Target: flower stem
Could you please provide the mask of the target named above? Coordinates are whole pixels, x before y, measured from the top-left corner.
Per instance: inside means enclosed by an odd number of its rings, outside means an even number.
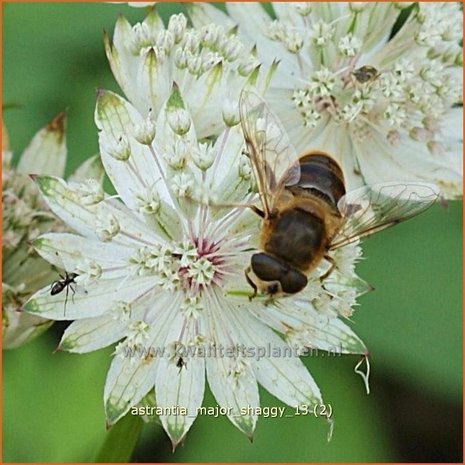
[[[139,416],[128,414],[119,421],[109,430],[105,441],[95,459],[95,463],[109,463],[113,462],[121,463],[125,463],[130,461],[133,452],[142,429],[143,422]]]

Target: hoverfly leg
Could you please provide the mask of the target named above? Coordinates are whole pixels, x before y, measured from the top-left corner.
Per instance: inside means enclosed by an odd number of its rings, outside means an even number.
[[[211,207],[216,208],[249,208],[255,213],[262,218],[265,218],[265,213],[255,205],[251,204],[231,203],[227,203],[229,204],[210,204]]]
[[[250,295],[248,297],[249,301],[252,302],[252,300],[256,298],[257,294],[257,288],[258,287],[254,286],[254,292]]]
[[[248,269],[246,269],[245,272],[245,276],[248,283],[253,289],[254,290],[253,294],[249,295],[249,298],[248,296],[250,303],[257,295],[257,293],[258,289],[254,282],[250,279],[247,273],[248,271]]]
[[[328,270],[321,276],[320,277],[320,282],[322,282],[330,276],[333,271],[337,268],[336,263],[332,257],[328,255],[325,255],[323,258],[330,263],[330,266]]]
[[[270,295],[268,295],[264,301],[264,305],[267,307],[271,304],[275,303],[274,302],[274,300],[272,296]]]
[[[264,217],[265,219],[265,215],[264,211],[263,211],[254,205],[248,205],[248,207],[252,209],[253,212],[257,214],[257,215],[263,219]]]

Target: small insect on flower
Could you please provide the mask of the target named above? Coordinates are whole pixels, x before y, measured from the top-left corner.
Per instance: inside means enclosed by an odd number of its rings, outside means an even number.
[[[70,272],[66,271],[63,261],[58,252],[55,252],[56,258],[60,264],[60,268],[64,269],[64,274],[58,272],[60,279],[53,282],[50,287],[50,295],[54,296],[59,294],[66,290],[65,296],[64,307],[63,315],[66,316],[66,310],[69,294],[70,289],[72,293],[72,299],[74,303],[74,295],[78,292],[82,294],[87,294],[86,290],[78,286],[78,282],[76,280],[79,276],[79,274],[75,272]]]
[[[272,16],[265,13],[260,2],[225,2],[227,15],[208,3],[194,3],[189,12],[194,25],[201,25],[210,19],[229,27],[239,24],[239,34],[245,44],[255,46],[256,58],[265,67],[277,59],[279,63],[267,89],[267,102],[280,119],[299,154],[311,148],[330,153],[343,169],[347,191],[366,185],[402,180],[435,183],[447,199],[462,198],[463,184],[462,153],[463,22],[462,5],[458,2],[273,2],[266,5],[273,10]],[[409,19],[399,22],[399,14]]]
[[[56,295],[60,293],[66,288],[66,295],[64,307],[64,314],[66,314],[66,308],[68,297],[70,288],[74,296],[76,291],[73,285],[77,284],[75,280],[79,275],[75,273],[71,273],[65,272],[65,275],[60,274],[61,279],[54,282],[51,287],[50,293],[52,296]]]
[[[376,80],[380,76],[380,72],[374,67],[369,65],[365,65],[353,71],[352,74],[357,81],[362,84],[370,83]]]
[[[246,271],[247,280],[254,290],[254,295],[259,291],[270,296],[280,296],[296,294],[306,287],[308,276],[324,258],[332,266],[319,278],[324,281],[334,270],[336,265],[329,252],[419,214],[433,204],[439,198],[439,190],[434,184],[415,182],[411,183],[393,182],[370,185],[346,193],[344,178],[341,168],[331,156],[323,152],[313,151],[297,156],[279,120],[271,111],[260,96],[252,90],[244,90],[241,95],[240,107],[241,121],[249,158],[258,188],[262,209],[254,205],[247,205],[262,218],[259,252],[254,254]]]
[[[176,367],[179,368],[179,374],[183,368],[184,367],[188,368],[187,367],[187,365],[183,358],[184,357],[179,357],[179,358],[176,364]]]

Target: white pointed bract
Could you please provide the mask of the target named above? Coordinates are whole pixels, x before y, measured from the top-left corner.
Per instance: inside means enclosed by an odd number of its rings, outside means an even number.
[[[46,231],[62,231],[65,227],[49,210],[28,174],[43,174],[63,176],[65,167],[67,153],[66,148],[65,115],[61,113],[35,135],[21,156],[17,166],[12,165],[12,155],[6,143],[7,137],[3,137],[2,158],[2,201],[3,205],[2,216],[2,231],[3,235],[2,248],[3,275],[2,288],[2,322],[3,348],[8,349],[17,347],[31,340],[43,332],[52,324],[50,320],[23,312],[23,305],[36,290],[52,283],[59,278],[57,272],[36,253],[31,244],[38,236]],[[90,203],[94,201],[100,189],[100,182],[104,173],[99,158],[93,157],[85,162],[71,177],[76,182],[82,182],[82,201]],[[93,176],[95,180],[88,180]]]
[[[36,240],[33,245],[42,256],[53,263],[58,255],[69,273],[78,273],[75,295],[68,299],[65,315],[63,311],[64,295],[51,296],[48,288],[41,289],[26,305],[29,312],[55,319],[76,319],[65,332],[59,348],[80,354],[118,342],[105,387],[105,407],[108,423],[113,424],[138,404],[151,389],[155,390],[157,412],[174,445],[181,441],[199,413],[205,389],[205,375],[216,400],[234,424],[251,438],[256,424],[259,404],[258,383],[288,405],[314,405],[322,402],[320,391],[299,357],[305,351],[319,349],[336,353],[366,354],[365,345],[339,317],[350,317],[357,296],[369,289],[354,273],[353,266],[361,251],[355,244],[333,254],[338,267],[324,288],[319,279],[326,269],[324,264],[310,276],[307,288],[296,297],[290,297],[273,304],[260,297],[249,302],[252,291],[245,279],[244,270],[249,262],[259,231],[259,218],[246,209],[212,206],[227,203],[243,203],[255,197],[249,160],[242,154],[244,143],[240,125],[226,126],[217,137],[206,140],[198,135],[196,123],[180,89],[175,86],[151,124],[127,101],[111,92],[99,91],[95,117],[98,128],[102,161],[120,199],[98,195],[98,191],[52,177],[37,177],[37,184],[52,211],[75,230],[77,234],[47,234]],[[124,150],[129,156],[115,156],[115,145],[108,140],[124,140]],[[138,137],[145,124],[151,137]],[[172,111],[183,110],[182,117],[173,118]]]
[[[263,64],[270,64],[276,60],[280,62],[266,96],[268,103],[280,117],[298,151],[321,149],[338,158],[346,176],[349,190],[361,185],[387,181],[414,180],[433,182],[439,186],[448,199],[462,196],[462,112],[462,94],[462,12],[459,2],[344,2],[272,3],[276,18],[272,20],[259,3],[226,2],[229,17],[211,5],[197,3],[189,6],[190,15],[197,28],[213,20],[227,28],[239,24],[238,35],[244,43],[256,45],[257,57]],[[392,31],[401,10],[411,8],[409,17],[392,38]]]

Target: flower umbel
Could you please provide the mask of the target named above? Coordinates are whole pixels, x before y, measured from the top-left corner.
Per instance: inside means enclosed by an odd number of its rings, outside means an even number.
[[[76,319],[65,332],[59,348],[78,353],[88,352],[118,342],[105,386],[105,409],[109,424],[114,424],[154,388],[161,420],[174,445],[178,444],[192,425],[203,399],[206,373],[210,387],[219,404],[228,409],[230,421],[250,437],[258,420],[253,408],[244,413],[240,407],[259,407],[258,382],[288,405],[314,405],[322,402],[319,389],[299,357],[308,348],[341,353],[367,353],[364,344],[339,317],[350,317],[357,296],[368,290],[367,285],[354,274],[353,265],[361,252],[356,244],[334,253],[338,268],[323,287],[319,279],[326,265],[322,264],[309,279],[309,285],[301,294],[274,303],[258,298],[249,302],[251,291],[244,277],[244,269],[249,262],[258,236],[259,218],[247,210],[236,208],[226,210],[215,205],[248,201],[255,197],[248,161],[242,153],[244,144],[240,126],[228,127],[215,139],[209,142],[199,138],[191,115],[179,90],[174,88],[154,123],[156,128],[153,142],[149,144],[134,137],[134,128],[142,124],[143,118],[131,104],[111,92],[99,91],[95,120],[99,129],[103,164],[122,201],[106,197],[97,202],[85,202],[76,187],[55,177],[38,177],[37,183],[50,208],[75,230],[76,234],[45,234],[33,244],[42,257],[54,263],[59,255],[67,271],[79,274],[76,280],[87,292],[75,296],[63,314],[63,297],[50,295],[48,286],[35,294],[26,305],[30,313],[53,319]],[[110,135],[127,139],[130,155],[127,159],[116,159],[104,142]],[[180,133],[170,120],[173,103],[184,111],[188,129]],[[186,416],[170,412],[172,405],[186,409]],[[263,357],[262,350],[273,351]]]
[[[462,103],[462,12],[458,2],[406,2],[272,3],[277,20],[272,20],[259,3],[228,2],[226,6],[231,18],[209,4],[195,4],[190,7],[191,18],[198,27],[214,18],[226,28],[239,23],[239,37],[246,43],[257,45],[257,58],[265,64],[280,60],[266,99],[282,120],[294,144],[299,151],[322,149],[332,154],[342,164],[349,190],[361,185],[387,181],[416,180],[436,183],[449,199],[462,196],[462,108],[455,105]],[[391,33],[401,9],[411,9],[407,20],[392,38]]]
[[[182,13],[171,16],[166,27],[155,9],[152,10],[143,22],[131,26],[125,18],[121,17],[117,21],[112,44],[109,37],[105,36],[105,49],[114,75],[130,102],[145,116],[149,113],[158,114],[162,105],[170,95],[173,83],[177,83],[184,96],[199,137],[206,137],[221,132],[225,125],[233,126],[239,122],[230,116],[231,101],[237,101],[241,89],[247,80],[257,73],[260,64],[257,60],[252,46],[246,47],[238,38],[234,27],[226,28],[218,25],[213,21],[197,29],[188,26],[187,19]],[[180,131],[186,131],[186,114],[181,108],[170,113],[168,121]]]

